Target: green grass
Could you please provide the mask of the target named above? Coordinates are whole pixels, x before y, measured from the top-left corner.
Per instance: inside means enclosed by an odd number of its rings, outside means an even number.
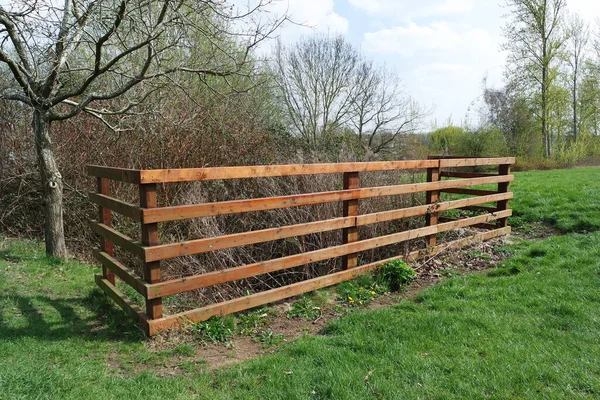
[[[491,398],[506,399],[537,398],[599,398],[600,394],[600,248],[599,167],[568,170],[519,173],[513,186],[515,200],[511,202],[519,230],[536,223],[549,224],[566,235],[503,247],[512,256],[498,268],[484,274],[452,277],[420,294],[417,299],[374,311],[355,311],[325,327],[325,335],[304,338],[282,345],[274,354],[210,373],[202,361],[197,359],[195,343],[184,343],[170,350],[153,350],[134,325],[94,287],[92,276],[98,269],[75,262],[62,263],[44,257],[39,243],[16,240],[0,241],[0,399],[166,399],[195,398],[218,399],[355,399],[370,398],[403,399]],[[280,339],[265,327],[260,338],[267,347]],[[158,372],[163,365],[177,366],[179,376],[166,376]],[[570,232],[592,231],[586,235]]]
[[[515,173],[516,179],[510,186],[516,198],[510,203],[515,215],[511,218],[510,224],[518,229],[532,223],[541,223],[551,225],[562,233],[595,231],[600,229],[600,167],[587,167],[565,170],[534,171]]]

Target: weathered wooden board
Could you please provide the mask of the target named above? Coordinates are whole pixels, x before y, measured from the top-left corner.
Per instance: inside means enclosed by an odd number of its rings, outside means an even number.
[[[344,217],[327,220],[240,233],[162,245],[145,248],[145,261],[154,261],[218,250],[305,235],[309,234],[365,225],[421,215],[431,212],[438,212],[478,204],[512,198],[512,192],[450,201],[430,205],[426,205],[362,215],[351,217]]]
[[[143,217],[144,223],[150,223],[171,221],[209,216],[277,209],[332,202],[414,193],[432,190],[437,190],[503,182],[510,182],[515,178],[511,175],[465,179],[389,186],[353,189],[325,192],[252,199],[227,201],[194,205],[190,205],[156,208],[143,210]],[[485,194],[498,193],[493,192]]]
[[[141,183],[156,183],[198,181],[225,179],[250,178],[324,174],[351,172],[359,172],[395,170],[420,169],[439,165],[439,160],[409,160],[403,161],[361,162],[306,164],[274,165],[230,167],[222,167],[179,169],[167,169],[145,170],[141,171]]]

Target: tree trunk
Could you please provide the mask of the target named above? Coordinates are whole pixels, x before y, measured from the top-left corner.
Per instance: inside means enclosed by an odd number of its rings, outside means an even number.
[[[63,216],[63,182],[53,153],[50,135],[50,121],[46,110],[35,109],[33,115],[32,125],[34,133],[39,169],[43,191],[44,226],[46,253],[48,255],[60,258],[65,258],[67,254],[64,235]]]

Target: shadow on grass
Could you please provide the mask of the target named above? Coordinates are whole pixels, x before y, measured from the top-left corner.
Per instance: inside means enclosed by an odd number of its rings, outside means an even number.
[[[116,342],[138,342],[146,337],[143,333],[126,315],[111,304],[101,291],[94,289],[85,297],[53,297],[41,295],[25,296],[21,294],[9,293],[0,293],[0,304],[12,304],[18,310],[9,310],[0,308],[0,340],[10,340],[28,337],[44,340],[55,341],[76,338],[87,340],[92,340]]]

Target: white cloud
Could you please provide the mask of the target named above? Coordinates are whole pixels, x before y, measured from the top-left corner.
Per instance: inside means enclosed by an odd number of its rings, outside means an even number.
[[[423,0],[419,1],[409,0],[349,0],[350,4],[357,9],[364,11],[371,15],[387,17],[392,17],[403,20],[408,20],[417,18],[441,16],[455,15],[468,13],[473,10],[473,0]]]
[[[365,33],[362,47],[372,53],[387,54],[398,54],[404,57],[410,57],[428,55],[441,52],[445,53],[472,48],[478,50],[484,47],[488,48],[492,45],[490,35],[484,30],[476,28],[458,29],[450,24],[443,22],[437,22],[422,26],[412,22],[402,26],[398,26],[373,32]]]

